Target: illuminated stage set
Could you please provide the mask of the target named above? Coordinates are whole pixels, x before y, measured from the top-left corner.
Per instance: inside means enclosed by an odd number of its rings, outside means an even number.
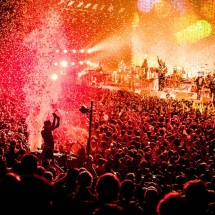
[[[46,1],[39,0],[35,1],[25,1],[18,3],[10,1],[1,5],[0,44],[1,95],[8,94],[22,104],[20,110],[25,115],[30,135],[31,149],[40,148],[41,144],[40,130],[44,120],[51,116],[51,113],[57,110],[61,115],[66,115],[72,102],[77,102],[80,97],[70,98],[70,103],[64,98],[72,86],[93,87],[125,90],[142,94],[166,98],[167,94],[177,99],[184,99],[197,100],[195,79],[200,75],[204,77],[205,81],[200,101],[210,101],[208,82],[215,71],[215,0],[137,0],[133,1],[125,0],[86,0],[80,1],[74,0],[50,0]],[[158,86],[158,77],[161,70],[164,79],[163,86]],[[74,136],[81,131],[77,127]],[[6,9],[10,10],[9,16]],[[76,121],[75,117],[71,120]]]

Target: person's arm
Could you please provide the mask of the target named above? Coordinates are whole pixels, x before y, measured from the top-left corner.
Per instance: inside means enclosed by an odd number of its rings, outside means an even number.
[[[54,120],[53,121],[52,126],[52,130],[53,130],[59,127],[60,125],[60,117],[56,115],[58,114],[53,113]]]
[[[163,66],[161,64],[161,59],[160,61],[159,56],[157,56],[157,58],[159,66]]]

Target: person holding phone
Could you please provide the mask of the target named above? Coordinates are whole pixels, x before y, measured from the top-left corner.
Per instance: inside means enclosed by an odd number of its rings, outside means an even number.
[[[43,159],[49,159],[53,161],[54,159],[53,155],[54,147],[54,139],[52,131],[59,127],[60,125],[60,117],[55,113],[52,114],[54,118],[52,122],[49,120],[44,121],[43,131],[42,129],[41,133],[43,140],[42,151],[42,155]]]

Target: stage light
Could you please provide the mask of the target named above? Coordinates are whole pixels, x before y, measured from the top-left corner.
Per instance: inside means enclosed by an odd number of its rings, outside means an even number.
[[[91,64],[91,61],[88,60],[86,63],[87,63],[87,65]]]
[[[77,6],[78,8],[82,6],[83,4],[83,2],[80,2]]]
[[[138,9],[143,13],[147,13],[159,2],[161,1],[159,0],[139,0],[137,4]]]
[[[89,8],[91,4],[92,3],[88,3],[84,8]]]
[[[95,10],[96,10],[98,6],[98,4],[96,4],[91,8]]]
[[[80,73],[78,73],[78,77],[81,77],[83,75],[80,71]]]
[[[65,68],[66,67],[68,66],[68,62],[66,61],[62,61],[61,64],[61,66]]]
[[[112,4],[108,9],[109,12],[113,12],[114,10],[114,6]]]
[[[82,61],[79,62],[81,66],[82,65],[85,63]]]
[[[76,53],[76,50],[71,51],[74,53]]]
[[[105,5],[102,5],[100,9],[101,10],[103,10],[105,7]]]
[[[57,66],[58,66],[58,62],[54,62],[54,65]]]
[[[120,13],[121,13],[125,11],[125,8],[121,7],[123,8],[119,8],[121,9],[117,12]]]
[[[83,53],[86,51],[83,49],[82,48],[80,52]]]
[[[67,50],[62,51],[65,53],[66,53],[69,51]]]
[[[75,64],[75,62],[72,62],[71,65],[74,66]]]
[[[53,75],[52,73],[51,79],[55,81],[56,80],[58,79],[58,76],[55,72]]]
[[[59,5],[63,4],[65,0],[60,0],[62,1],[58,2],[58,6]]]
[[[68,6],[72,6],[72,3],[73,5],[75,1],[70,1],[68,4]]]
[[[57,53],[61,52],[57,49],[56,52]]]
[[[190,43],[194,43],[211,35],[212,29],[212,27],[210,23],[205,20],[199,20],[199,21],[176,33],[176,38],[179,43],[184,43],[188,42]]]
[[[92,53],[92,49],[88,49],[87,52],[87,53],[91,54],[89,53]]]

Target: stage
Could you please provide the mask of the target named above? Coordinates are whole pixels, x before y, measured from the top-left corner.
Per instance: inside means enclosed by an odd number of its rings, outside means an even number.
[[[212,97],[211,99],[210,96],[209,88],[203,88],[200,100],[197,100],[197,94],[194,90],[193,92],[194,84],[188,83],[182,83],[180,87],[176,88],[166,87],[163,91],[153,90],[153,86],[150,84],[143,83],[139,82],[135,83],[133,89],[130,88],[128,83],[118,83],[111,81],[105,81],[107,82],[95,83],[88,83],[92,86],[102,88],[106,88],[112,90],[120,90],[127,91],[140,94],[144,96],[156,96],[160,98],[167,98],[167,96],[169,96],[174,99],[181,100],[189,100],[197,102],[197,103],[202,102],[206,103],[212,101]]]

